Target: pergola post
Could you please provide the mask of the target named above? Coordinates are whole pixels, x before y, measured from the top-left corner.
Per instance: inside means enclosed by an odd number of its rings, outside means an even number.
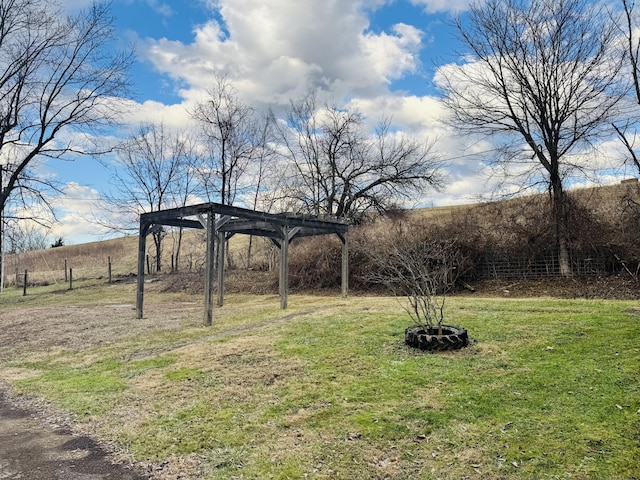
[[[206,239],[206,260],[205,283],[205,305],[204,326],[212,326],[213,308],[213,296],[215,261],[214,253],[215,231],[215,215],[213,211],[209,211],[207,215],[206,228],[207,232]]]
[[[218,257],[217,261],[218,275],[218,285],[217,306],[222,308],[224,301],[224,283],[225,271],[226,237],[225,232],[220,231],[217,233],[218,243]]]
[[[348,297],[349,279],[349,256],[348,239],[347,234],[337,233],[342,243],[342,262],[341,277],[341,281],[342,297]]]
[[[280,295],[281,309],[287,309],[288,303],[288,290],[289,292],[288,279],[289,268],[288,261],[289,237],[289,227],[286,225],[281,228],[282,234],[280,249],[281,256],[280,263],[279,288]]]
[[[145,222],[141,219],[140,223],[138,253],[138,264],[136,306],[136,319],[143,319],[144,284],[144,271],[145,265],[146,243],[146,238],[149,228],[149,224]]]

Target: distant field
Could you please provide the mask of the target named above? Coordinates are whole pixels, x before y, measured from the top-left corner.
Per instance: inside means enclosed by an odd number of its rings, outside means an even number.
[[[25,270],[27,270],[30,283],[43,284],[59,284],[65,282],[65,264],[68,269],[73,269],[73,276],[77,279],[94,279],[107,278],[109,270],[108,265],[111,260],[112,277],[137,273],[138,236],[128,236],[119,238],[83,244],[58,247],[9,255],[6,256],[5,273],[5,285],[13,285],[17,274],[21,282]],[[178,265],[179,271],[199,271],[203,268],[206,248],[204,234],[200,231],[185,231]],[[245,236],[237,236],[231,239],[230,248],[232,258],[240,267],[245,264],[249,238]],[[168,273],[171,269],[172,257],[177,251],[177,232],[170,232],[164,239],[162,270]],[[253,252],[258,261],[263,261],[272,247],[262,239],[253,238]],[[147,242],[149,256],[156,253],[150,237]],[[154,267],[153,258],[150,265]]]

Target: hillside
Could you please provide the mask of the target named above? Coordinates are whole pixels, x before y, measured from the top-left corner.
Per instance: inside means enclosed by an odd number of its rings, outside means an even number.
[[[439,235],[454,235],[475,245],[485,242],[499,248],[503,237],[514,236],[512,229],[517,226],[519,235],[530,235],[529,244],[544,241],[536,231],[545,215],[543,203],[546,197],[539,195],[496,202],[470,205],[418,209],[407,212],[401,217],[410,223],[421,224],[436,230]],[[66,282],[65,267],[73,270],[73,279],[94,278],[107,278],[110,259],[113,278],[133,276],[137,271],[137,235],[109,240],[28,252],[5,256],[5,286],[21,283],[25,270],[29,271],[29,282],[37,284],[55,284]],[[581,205],[580,215],[590,215],[589,222],[581,217],[577,219],[581,230],[595,218],[605,225],[616,223],[618,229],[633,231],[633,224],[625,224],[625,211],[635,202],[640,204],[640,184],[633,180],[614,185],[570,191],[570,196]],[[253,280],[240,272],[246,270],[250,237],[238,235],[231,238],[228,264],[238,268],[238,273],[230,275],[239,283],[238,290],[261,291],[265,288],[270,291],[278,283],[274,272],[265,273],[277,267],[277,250],[270,241],[262,238],[252,238],[251,270],[255,271]],[[331,287],[334,276],[324,271],[339,264],[331,259],[338,250],[338,243],[323,238],[316,239],[300,247],[296,244],[292,260],[293,288],[305,290],[317,288],[319,279],[325,282],[319,288]],[[171,279],[171,288],[199,290],[205,254],[205,240],[203,231],[186,231],[183,237],[178,268],[180,272],[195,274]],[[178,238],[176,233],[168,233],[164,240],[162,271],[170,273],[177,250]],[[369,248],[360,244],[363,236],[375,243],[376,229],[389,229],[389,219],[371,227],[361,227],[353,230],[354,248]],[[512,281],[487,283],[485,290],[499,294],[505,291],[513,292]],[[608,286],[591,285],[587,292],[565,292],[565,296],[595,296]],[[531,292],[520,283],[520,294],[558,290],[543,284]],[[634,296],[634,288],[627,285],[627,279],[623,279],[625,284],[613,290],[625,292],[624,297]],[[153,272],[153,242],[148,240],[149,262]],[[358,253],[352,249],[352,261],[358,262]],[[601,235],[588,230],[586,235]],[[361,233],[361,228],[369,229],[367,233]],[[229,288],[235,289],[232,279]],[[257,283],[268,286],[258,288]],[[518,236],[511,241],[518,243]],[[588,238],[586,243],[594,241]]]

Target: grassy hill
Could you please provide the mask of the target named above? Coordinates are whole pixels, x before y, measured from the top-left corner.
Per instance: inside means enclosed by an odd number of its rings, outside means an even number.
[[[5,285],[11,285],[28,270],[30,282],[38,284],[55,284],[65,281],[65,267],[73,269],[74,279],[93,278],[107,278],[110,258],[113,277],[137,273],[137,235],[108,240],[9,255],[5,259]],[[411,221],[440,226],[463,223],[473,232],[462,232],[467,235],[481,235],[480,229],[485,228],[492,234],[520,223],[522,229],[536,227],[536,216],[544,216],[544,195],[537,195],[496,202],[468,205],[417,209],[405,213],[404,217]],[[640,185],[636,179],[613,185],[573,190],[568,194],[576,200],[595,218],[623,223],[623,213],[635,203],[640,205]],[[185,231],[180,253],[179,270],[183,272],[197,272],[202,270],[205,257],[205,239],[203,231]],[[267,270],[276,266],[277,251],[270,241],[260,238],[253,238],[251,267],[256,270]],[[229,262],[238,267],[246,268],[250,237],[238,235],[231,238]],[[162,271],[170,272],[178,241],[177,233],[168,233],[164,240]],[[304,254],[314,258],[323,247],[332,246],[332,242],[322,239]],[[149,240],[146,245],[153,265],[153,242]],[[384,223],[370,228],[387,228],[388,224]],[[298,264],[307,261],[306,256]],[[631,223],[626,230],[634,228]],[[533,224],[526,226],[527,221]]]

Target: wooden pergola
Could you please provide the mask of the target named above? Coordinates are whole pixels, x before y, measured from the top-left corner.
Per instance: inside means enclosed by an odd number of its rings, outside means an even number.
[[[286,309],[288,301],[288,270],[289,246],[293,239],[308,236],[336,234],[342,243],[342,269],[341,273],[342,295],[348,296],[348,224],[342,221],[288,213],[274,214],[214,203],[195,205],[140,214],[136,311],[137,319],[143,318],[144,280],[144,273],[147,236],[163,226],[206,229],[207,237],[205,276],[205,305],[204,324],[209,327],[212,323],[215,272],[214,249],[214,242],[218,242],[217,281],[218,279],[217,306],[223,306],[224,298],[224,264],[226,240],[237,234],[245,234],[270,238],[280,250],[279,290],[282,309]]]

